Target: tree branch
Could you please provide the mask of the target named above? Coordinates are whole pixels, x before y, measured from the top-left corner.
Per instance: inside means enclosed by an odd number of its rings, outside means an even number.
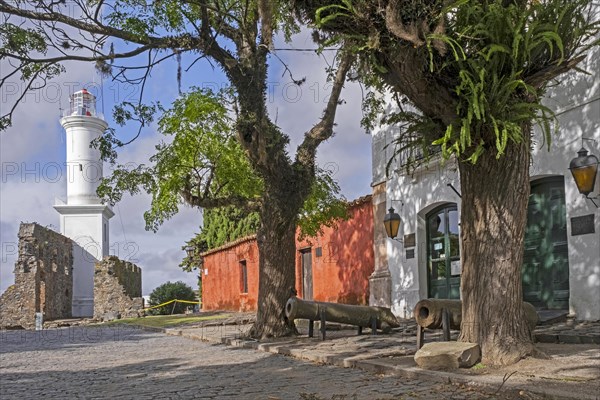
[[[456,109],[457,100],[452,94],[448,86],[436,81],[435,77],[427,73],[425,57],[420,50],[410,45],[400,47],[394,54],[377,53],[378,61],[386,68],[387,72],[380,75],[384,81],[396,91],[408,97],[417,108],[434,121],[441,121],[444,128],[457,120]]]
[[[94,34],[107,35],[115,37],[135,43],[142,44],[146,44],[146,42],[140,42],[140,37],[136,35],[98,23],[94,25],[76,18],[70,17],[64,14],[52,11],[42,12],[33,11],[11,6],[4,0],[0,0],[0,12],[22,17],[28,20],[33,20],[51,22],[57,22]],[[149,41],[161,41],[161,39],[154,37],[149,37]],[[101,5],[96,6],[100,7]]]
[[[5,0],[0,0],[0,12],[18,16],[31,21],[41,21],[48,22],[53,24],[58,22],[77,29],[84,32],[107,36],[146,46],[147,48],[160,49],[179,49],[180,51],[195,50],[200,50],[216,60],[228,71],[231,65],[231,61],[235,59],[230,53],[219,46],[214,38],[202,36],[194,36],[188,33],[184,33],[174,36],[157,37],[151,36],[142,36],[134,34],[102,24],[97,21],[91,23],[62,14],[54,11],[40,12],[33,11],[20,8],[9,5]],[[62,58],[58,61],[67,60],[90,61],[89,58],[80,58],[74,55],[69,55],[68,58]],[[131,56],[137,54],[132,52]],[[90,60],[95,62],[96,58]]]
[[[314,165],[317,147],[324,141],[330,138],[333,134],[333,127],[342,89],[344,85],[347,73],[356,58],[352,53],[342,50],[341,59],[333,82],[333,86],[331,92],[328,102],[321,119],[313,128],[306,132],[304,140],[299,146],[296,155],[296,162],[311,169]]]
[[[33,24],[45,39],[48,49],[54,49],[59,53],[46,58],[25,53],[11,52],[6,49],[0,50],[0,58],[18,60],[23,64],[35,64],[46,65],[71,60],[85,62],[96,62],[101,72],[111,74],[110,67],[102,69],[102,63],[119,59],[129,59],[148,51],[149,58],[151,50],[170,50],[175,54],[188,51],[197,51],[215,60],[231,77],[235,77],[238,81],[244,78],[239,70],[237,59],[218,43],[216,35],[221,34],[219,27],[211,28],[209,12],[217,14],[222,12],[208,5],[203,8],[201,32],[194,35],[186,32],[173,36],[157,37],[135,34],[105,25],[101,21],[99,8],[104,2],[99,3],[95,9],[89,8],[84,4],[75,2],[82,10],[82,17],[78,18],[56,11],[54,7],[41,2],[36,9],[28,8],[33,2],[14,3],[17,7],[5,0],[0,0],[0,12],[21,18]],[[109,55],[98,51],[108,37],[139,45],[134,49],[114,54],[112,44]],[[149,70],[155,63],[149,63],[145,68],[146,72],[142,78],[128,79],[124,73],[129,67],[118,67],[120,71],[112,78],[117,79],[121,74],[126,81],[140,83],[146,80]],[[0,77],[2,81],[18,72],[23,70],[22,66],[17,66],[5,77]],[[78,39],[75,34],[71,35],[67,34],[66,28],[74,28],[83,39]],[[230,18],[219,15],[219,19]],[[94,46],[88,45],[82,41],[94,44]],[[167,59],[170,55],[161,59],[161,61]],[[88,52],[76,53],[83,50]],[[204,5],[203,1],[198,3]]]
[[[559,65],[557,64],[551,65],[536,72],[523,80],[528,84],[537,89],[541,88],[553,79],[564,73],[565,73],[574,68],[578,64],[587,57],[583,55],[564,62]]]
[[[34,88],[33,85],[35,81],[40,75],[44,71],[53,64],[49,63],[43,65],[39,70],[35,72],[29,80],[25,88],[11,108],[7,113],[0,115],[0,129],[6,126],[10,126],[12,120],[12,116],[17,107],[19,103],[28,92],[30,89],[40,89],[45,86],[45,83],[41,86],[37,88]]]
[[[0,57],[5,57],[19,60],[23,62],[38,63],[38,64],[45,63],[58,63],[64,61],[81,61],[90,62],[112,60],[112,59],[129,58],[140,54],[154,48],[150,45],[144,45],[128,52],[105,55],[103,54],[95,56],[79,56],[71,54],[57,57],[38,59],[17,55],[0,50]]]
[[[251,200],[241,196],[235,196],[212,198],[203,196],[199,196],[193,193],[194,191],[191,182],[188,181],[185,188],[181,190],[180,194],[185,202],[191,206],[207,209],[214,208],[219,208],[229,206],[233,206],[249,212],[258,211],[260,207],[260,201],[256,200]]]
[[[424,46],[425,42],[419,35],[419,29],[417,23],[414,21],[407,25],[403,25],[399,10],[401,6],[400,1],[396,0],[391,0],[388,4],[385,11],[385,23],[387,30],[400,39],[410,42],[416,47]]]

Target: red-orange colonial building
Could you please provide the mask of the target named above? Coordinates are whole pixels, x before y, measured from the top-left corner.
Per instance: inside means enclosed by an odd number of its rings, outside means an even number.
[[[296,288],[299,297],[309,300],[355,304],[369,304],[369,277],[374,271],[373,222],[372,196],[364,196],[350,203],[348,220],[338,222],[333,228],[325,227],[322,234],[318,236],[296,241]],[[256,310],[258,291],[258,281],[259,255],[255,234],[231,242],[202,254],[203,259],[202,294],[202,309],[207,310],[223,310],[246,311]]]

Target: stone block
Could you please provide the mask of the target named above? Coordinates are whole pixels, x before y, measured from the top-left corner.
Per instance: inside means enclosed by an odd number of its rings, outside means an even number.
[[[582,343],[579,336],[578,335],[570,334],[559,334],[558,338],[560,343],[571,344],[580,344]]]
[[[595,344],[593,336],[589,335],[580,335],[579,338],[582,344]]]
[[[102,316],[102,320],[108,322],[106,321],[111,321],[116,320],[121,318],[121,316],[118,312],[114,311],[111,311],[106,313]]]
[[[464,368],[470,368],[481,360],[481,351],[478,344],[463,342],[434,342],[425,344],[421,349],[416,352],[414,359],[418,366],[425,369],[431,369],[438,370]]]
[[[558,336],[554,334],[535,334],[535,338],[537,342],[542,343],[558,343]]]

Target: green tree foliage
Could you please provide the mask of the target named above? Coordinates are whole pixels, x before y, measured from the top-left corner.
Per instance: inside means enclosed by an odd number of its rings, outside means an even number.
[[[354,50],[360,54],[363,79],[377,91],[391,90],[405,97],[403,102],[416,106],[418,112],[404,110],[400,103],[400,112],[386,115],[381,122],[391,124],[406,123],[407,127],[397,142],[397,153],[403,153],[416,145],[420,153],[430,151],[432,145],[441,146],[443,155],[474,163],[485,150],[500,158],[511,143],[521,143],[530,132],[522,132],[523,124],[534,120],[542,129],[545,143],[550,146],[554,113],[540,102],[550,81],[559,75],[576,67],[591,47],[597,46],[598,19],[592,12],[590,0],[478,1],[403,1],[367,2],[359,0],[300,2],[300,7],[308,16],[324,34],[322,39],[326,45],[352,40]],[[363,125],[370,129],[380,116],[384,103],[381,97],[370,96],[365,103],[367,111]],[[411,88],[398,80],[396,61],[415,70],[408,73],[428,81],[427,85]],[[439,99],[423,99],[420,92],[428,86],[432,88],[444,88]],[[413,47],[405,61],[394,58],[404,51],[407,44]],[[446,106],[435,103],[444,101]]]
[[[196,294],[190,286],[181,281],[173,282],[168,281],[154,289],[150,295],[149,306],[156,306],[174,299],[179,300],[192,301],[196,301]],[[189,303],[183,303],[175,302],[150,310],[152,314],[158,315],[179,314],[183,313],[190,305]]]
[[[241,210],[231,207],[223,209],[206,210],[203,215],[203,227],[202,231],[199,235],[206,243],[206,249],[210,250],[242,237],[256,233],[260,222],[258,214],[254,212],[245,215]]]
[[[203,226],[200,232],[187,242],[184,248],[191,245],[195,250],[191,258],[188,254],[179,265],[185,271],[190,272],[200,267],[201,261],[200,253],[213,249],[236,239],[256,233],[258,229],[260,221],[259,216],[257,212],[245,213],[241,210],[230,206],[218,209],[208,209],[203,212]]]
[[[209,90],[196,89],[175,101],[172,108],[164,110],[158,124],[160,132],[168,139],[156,147],[156,153],[149,158],[150,165],[139,165],[132,169],[125,166],[117,166],[111,176],[104,179],[97,192],[112,204],[119,202],[125,192],[134,195],[141,192],[150,193],[152,197],[151,208],[145,213],[146,229],[157,230],[164,221],[177,213],[186,200],[181,194],[187,192],[196,192],[210,200],[211,207],[204,212],[202,231],[186,245],[196,246],[197,254],[209,250],[246,235],[256,233],[261,223],[257,210],[263,188],[262,180],[252,169],[234,135],[233,123],[226,105],[230,100],[226,91],[216,94]],[[345,200],[340,196],[340,189],[332,176],[332,172],[319,168],[310,194],[304,204],[299,220],[302,237],[314,236],[325,226],[331,226],[339,220],[347,217]],[[187,255],[180,266],[187,272],[197,268],[199,256],[195,255],[191,260]]]
[[[143,192],[152,194],[151,209],[144,214],[147,229],[156,231],[163,222],[178,212],[180,207],[186,200],[182,193],[195,193],[207,199],[204,205],[216,209],[205,212],[203,227],[197,243],[203,251],[214,248],[240,237],[256,232],[260,223],[257,211],[263,189],[262,180],[250,165],[235,136],[234,123],[226,106],[231,101],[226,92],[215,93],[207,89],[195,89],[175,101],[172,108],[164,110],[159,122],[159,131],[169,139],[156,147],[156,153],[149,158],[150,165],[139,165],[132,169],[127,166],[117,166],[111,176],[104,179],[97,193],[114,205],[120,201],[125,192],[133,195]],[[345,201],[340,195],[340,188],[333,178],[331,171],[317,168],[311,192],[304,204],[299,220],[303,236],[313,236],[319,232],[322,226],[332,226],[337,220],[347,217]]]
[[[340,196],[340,187],[334,179],[330,170],[318,168],[316,179],[313,185],[309,196],[305,202],[299,218],[298,225],[300,230],[299,237],[301,240],[308,237],[314,237],[319,234],[322,234],[324,227],[333,227],[341,220],[345,220],[349,217],[346,200]]]
[[[588,1],[536,1],[528,4],[515,2],[507,6],[498,1],[472,5],[455,4],[456,10],[453,18],[449,19],[447,30],[453,34],[432,34],[428,39],[428,46],[431,72],[438,75],[452,76],[456,80],[455,92],[457,100],[457,121],[448,125],[442,137],[432,144],[440,144],[446,158],[453,154],[474,164],[486,147],[494,152],[497,158],[503,156],[508,145],[523,142],[528,132],[523,132],[524,122],[537,121],[542,129],[548,148],[551,142],[551,123],[554,118],[553,112],[541,103],[549,79],[572,68],[581,61],[589,48],[598,43],[590,40],[597,31],[599,24],[590,21],[585,14]],[[445,44],[452,57],[441,59],[432,46],[435,39]]]
[[[193,194],[207,198],[205,207],[222,207],[233,204],[248,210],[255,209],[262,189],[262,181],[253,170],[240,145],[235,136],[234,125],[226,105],[229,100],[226,92],[214,93],[210,90],[195,89],[175,101],[172,108],[164,110],[158,124],[159,130],[168,140],[156,146],[156,153],[149,158],[150,165],[139,165],[132,169],[118,165],[111,176],[103,181],[99,188],[98,194],[114,204],[121,200],[124,193],[136,194],[143,191],[152,194],[151,209],[144,214],[147,229],[156,231],[163,222],[177,213],[181,205],[186,200],[182,193]]]

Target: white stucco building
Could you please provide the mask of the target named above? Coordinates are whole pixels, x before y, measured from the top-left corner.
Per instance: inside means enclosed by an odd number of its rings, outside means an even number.
[[[103,165],[99,150],[90,146],[92,141],[100,137],[107,127],[107,123],[103,119],[96,111],[95,97],[85,89],[71,95],[69,108],[60,121],[66,132],[67,202],[58,201],[54,207],[60,215],[60,233],[74,241],[73,291],[72,310],[73,317],[89,317],[93,316],[94,278],[94,267],[96,262],[109,254],[109,220],[114,214],[110,207],[102,204],[95,193],[103,176]]]
[[[525,299],[540,309],[566,310],[580,320],[600,320],[600,211],[592,202],[579,193],[568,167],[582,145],[582,137],[594,139],[583,144],[593,154],[600,157],[600,81],[598,77],[600,58],[596,52],[580,65],[592,75],[570,74],[560,78],[561,84],[549,91],[545,103],[557,113],[559,124],[549,152],[539,131],[534,136],[534,147],[530,171],[531,195],[529,205],[523,280]],[[382,126],[372,134],[373,166],[373,198],[375,225],[375,271],[370,280],[371,304],[390,306],[395,314],[406,318],[411,317],[415,305],[421,298],[460,298],[460,182],[456,164],[452,159],[443,164],[438,156],[409,175],[395,159],[386,176],[386,166],[394,151],[392,143],[399,133],[398,126]],[[403,242],[386,238],[382,222],[389,206],[394,207],[402,219],[399,235]],[[600,176],[596,176],[595,190],[589,196],[597,196],[600,189]]]

